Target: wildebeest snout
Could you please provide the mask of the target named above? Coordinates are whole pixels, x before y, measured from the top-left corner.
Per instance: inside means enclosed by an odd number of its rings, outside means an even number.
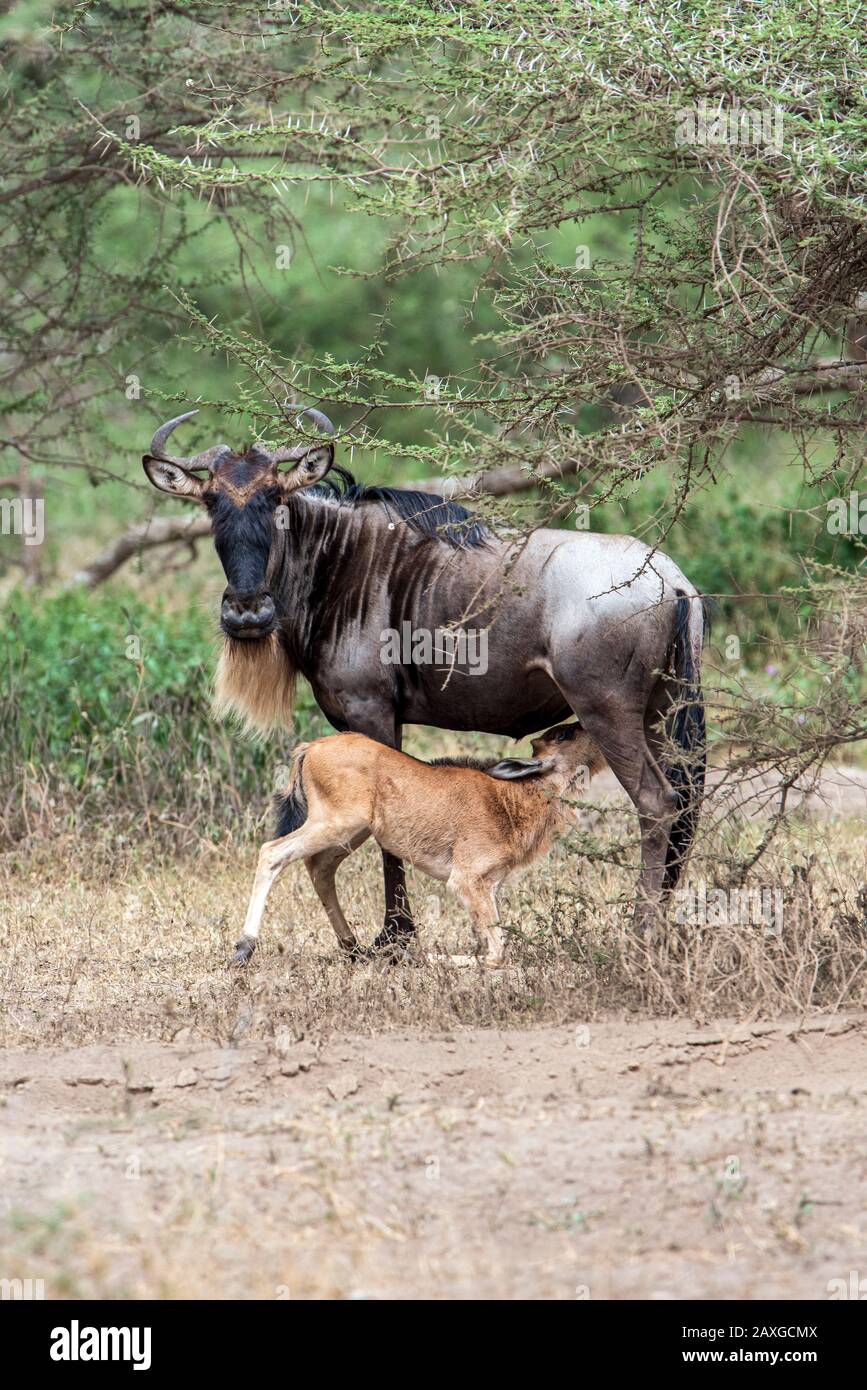
[[[275,623],[276,613],[273,599],[268,592],[238,593],[227,589],[224,594],[221,607],[221,625],[225,633],[229,636],[242,639],[255,639],[266,635],[272,631]]]

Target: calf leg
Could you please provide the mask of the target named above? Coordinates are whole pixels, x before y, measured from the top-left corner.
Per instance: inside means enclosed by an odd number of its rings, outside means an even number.
[[[230,963],[243,964],[247,962],[256,946],[263,913],[271,887],[286,867],[299,859],[307,860],[348,843],[352,837],[341,828],[312,824],[309,820],[303,826],[287,835],[262,845],[242,936],[237,942]]]
[[[351,957],[358,958],[365,954],[358,944],[354,934],[342,911],[337,894],[335,880],[336,872],[342,862],[364,839],[366,835],[356,839],[349,848],[341,847],[326,850],[305,860],[305,865],[314,887],[342,947]]]
[[[470,914],[479,947],[482,963],[487,968],[500,968],[504,963],[506,938],[505,933],[499,924],[499,913],[496,901],[496,888],[489,883],[468,874],[453,871],[446,885],[453,890]]]

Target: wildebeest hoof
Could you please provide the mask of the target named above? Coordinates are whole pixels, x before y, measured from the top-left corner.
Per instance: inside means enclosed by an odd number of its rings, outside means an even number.
[[[378,935],[367,951],[367,958],[391,964],[405,963],[414,959],[413,947],[415,939],[414,934],[403,932],[394,932],[385,927]]]
[[[396,948],[404,948],[415,940],[416,933],[415,926],[411,919],[406,917],[388,921],[379,932],[373,942],[370,949],[377,954]]]
[[[406,939],[398,938],[378,944],[379,938],[368,949],[367,956],[369,960],[388,965],[420,964],[420,958],[413,944],[414,938]]]
[[[256,939],[248,936],[242,936],[235,944],[235,949],[233,954],[230,959],[230,964],[244,965],[248,962],[254,951],[256,946]]]
[[[366,948],[360,945],[357,941],[349,942],[340,941],[341,953],[341,957],[351,963],[356,963],[370,960],[372,957],[372,948]]]

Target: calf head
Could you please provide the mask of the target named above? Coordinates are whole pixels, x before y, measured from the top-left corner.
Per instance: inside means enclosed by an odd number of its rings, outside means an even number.
[[[532,741],[533,757],[528,759],[508,758],[489,769],[489,775],[506,780],[537,777],[547,774],[558,777],[566,788],[575,783],[585,774],[589,779],[605,766],[605,759],[598,746],[579,722],[556,725]]]

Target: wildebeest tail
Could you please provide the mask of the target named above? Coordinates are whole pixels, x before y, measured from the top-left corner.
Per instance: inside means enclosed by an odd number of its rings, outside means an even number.
[[[306,821],[308,808],[303,786],[302,770],[305,753],[309,745],[305,743],[298,746],[293,753],[289,786],[285,793],[278,793],[274,798],[274,810],[276,819],[275,838],[280,838],[301,827]]]
[[[676,757],[673,747],[671,763],[666,763],[664,770],[677,795],[678,810],[670,833],[663,884],[664,890],[669,891],[676,886],[693,843],[705,783],[706,761],[706,722],[700,675],[701,653],[704,629],[703,604],[698,596],[692,597],[677,589],[673,653],[673,672],[677,682],[674,711],[668,727],[669,741],[681,751]]]

